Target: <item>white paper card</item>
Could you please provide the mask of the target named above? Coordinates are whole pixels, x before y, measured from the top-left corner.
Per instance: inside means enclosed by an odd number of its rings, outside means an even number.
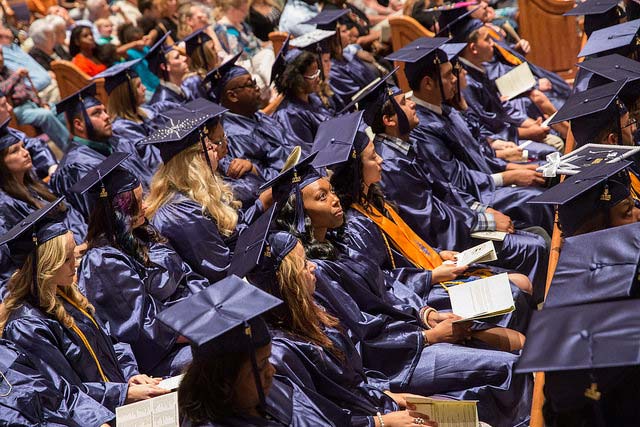
[[[173,390],[177,390],[184,375],[179,375],[172,377],[162,380],[158,385],[158,387],[168,390],[173,391]]]
[[[475,232],[471,234],[472,238],[488,240],[495,241],[503,241],[506,237],[507,233],[500,231],[483,231],[479,232]]]
[[[547,127],[549,126],[549,122],[554,118],[557,113],[557,111],[556,111],[546,119],[546,120],[542,122],[541,126],[543,127]]]
[[[430,398],[415,396],[406,396],[406,402],[416,405],[416,411],[429,416],[430,420],[437,421],[440,427],[478,427],[479,423],[477,411],[477,401],[471,401],[439,400]]]
[[[509,100],[533,88],[536,84],[536,80],[531,71],[527,63],[524,62],[513,69],[495,80],[496,85],[501,95]]]
[[[482,263],[497,260],[497,255],[492,241],[488,241],[486,242],[461,252],[456,255],[456,261],[457,265],[469,265],[475,263]]]
[[[176,392],[116,408],[116,423],[117,427],[179,427],[178,403],[177,392]]]
[[[493,316],[500,314],[504,314],[515,310],[514,302],[507,273],[501,274],[470,282],[448,287],[448,291],[452,307],[452,312],[457,315],[463,318],[461,321]]]

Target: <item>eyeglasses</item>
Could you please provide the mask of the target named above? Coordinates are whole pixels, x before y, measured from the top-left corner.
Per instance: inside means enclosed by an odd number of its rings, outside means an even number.
[[[638,119],[634,118],[630,118],[627,123],[623,126],[623,128],[627,128],[628,127],[637,125],[638,121]]]
[[[243,85],[239,86],[229,89],[227,89],[231,91],[235,90],[239,90],[247,88],[255,88],[257,87],[257,83],[255,79],[255,77],[248,82]]]
[[[216,141],[211,141],[208,136],[206,137],[205,138],[205,145],[206,151],[216,150],[218,147],[224,143],[227,143],[227,137],[226,133],[224,134],[223,134],[222,138]]]
[[[319,68],[315,73],[309,76],[307,75],[303,75],[304,78],[308,80],[313,80],[317,79],[320,75],[321,74],[321,70]]]

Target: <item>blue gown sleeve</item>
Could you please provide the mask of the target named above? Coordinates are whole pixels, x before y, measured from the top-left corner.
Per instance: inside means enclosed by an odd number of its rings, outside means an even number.
[[[117,407],[123,405],[126,399],[129,384],[104,382],[82,382],[73,370],[65,356],[55,344],[57,341],[56,337],[51,331],[40,319],[23,317],[8,322],[3,332],[3,337],[13,342],[24,350],[34,358],[40,372],[46,375],[54,384],[56,388],[61,389],[64,385],[64,379],[80,387],[82,391],[107,408],[112,411]]]
[[[118,118],[112,123],[113,135],[116,139],[125,140],[134,145],[137,152],[144,162],[145,166],[151,171],[155,171],[162,162],[158,147],[148,144],[139,144],[140,141],[147,137],[149,133],[149,129],[141,123],[138,123],[128,120]]]
[[[29,152],[32,160],[33,166],[36,171],[37,176],[41,179],[49,175],[48,171],[50,167],[58,163],[56,157],[46,143],[38,138],[25,137],[24,140],[25,147]]]

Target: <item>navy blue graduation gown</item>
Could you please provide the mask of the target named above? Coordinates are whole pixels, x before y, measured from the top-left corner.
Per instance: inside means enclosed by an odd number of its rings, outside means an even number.
[[[416,157],[433,175],[435,179],[452,185],[457,193],[469,204],[476,201],[492,207],[511,217],[518,229],[533,226],[541,226],[550,233],[553,226],[553,215],[551,207],[543,205],[529,205],[526,201],[540,194],[542,189],[531,187],[504,187],[496,188],[492,178],[490,169],[477,149],[477,144],[459,113],[447,106],[443,106],[443,114],[438,114],[418,104],[416,110],[421,124],[412,131],[411,135],[415,140]],[[451,199],[456,199],[457,195],[452,195]]]
[[[512,369],[517,357],[511,353],[485,349],[483,343],[473,343],[479,347],[469,347],[452,344],[440,343],[424,347],[422,329],[410,309],[403,311],[397,306],[392,306],[385,301],[384,282],[367,259],[351,252],[335,261],[313,259],[318,265],[316,272],[316,295],[320,294],[319,302],[340,295],[340,288],[353,299],[371,324],[356,323],[354,333],[367,333],[358,345],[365,369],[379,372],[389,378],[388,386],[391,391],[415,393],[424,395],[443,394],[460,399],[479,400],[480,419],[496,426],[512,426],[528,418],[532,383],[529,375],[514,375]],[[354,320],[350,312],[344,312],[332,312],[351,329],[349,323]]]
[[[79,427],[88,426],[99,426],[114,419],[115,415],[83,392],[76,386],[69,385],[63,378],[59,378],[59,388],[41,374],[33,362],[26,353],[11,342],[6,340],[0,340],[0,372],[2,376],[0,380],[0,421],[3,425],[16,426],[20,425],[67,426]]]
[[[255,166],[261,177],[268,181],[274,178],[278,175],[294,145],[287,132],[277,120],[261,112],[255,113],[252,117],[248,117],[228,112],[224,116],[223,127],[228,139],[228,146],[230,157],[250,160]]]
[[[334,354],[327,349],[299,338],[279,329],[271,329],[272,337],[272,354],[270,360],[276,368],[277,372],[298,384],[312,389],[352,415],[352,426],[371,426],[372,418],[378,412],[385,414],[399,409],[396,403],[379,388],[369,383],[367,375],[377,375],[383,381],[388,381],[382,374],[369,372],[365,373],[360,356],[351,340],[340,332],[333,329],[325,330],[338,353]]]
[[[240,415],[229,417],[219,422],[212,422],[196,425],[204,427],[245,427],[249,426],[270,427],[308,427],[312,426],[341,427],[351,426],[350,417],[330,402],[306,388],[300,387],[287,378],[276,375],[273,379],[271,387],[267,396],[264,410],[269,418],[257,418],[249,416]],[[188,421],[180,424],[186,427],[196,426]]]
[[[6,286],[11,276],[17,267],[10,257],[10,253],[7,245],[1,245],[0,248],[0,302],[4,300],[7,292]],[[8,231],[0,224],[0,233],[4,234]]]
[[[149,102],[150,105],[157,104],[155,103],[166,101],[172,102],[178,104],[182,104],[187,103],[188,99],[183,89],[180,93],[175,91],[169,87],[163,84],[163,81],[161,81],[156,88]]]
[[[138,154],[134,146],[129,144],[126,140],[117,140],[113,137],[108,144],[102,144],[105,148],[102,152],[98,151],[74,140],[70,144],[67,151],[61,161],[57,170],[51,177],[50,186],[53,192],[60,196],[65,196],[66,202],[76,209],[87,222],[93,207],[98,200],[90,191],[82,195],[70,191],[71,187],[81,178],[104,161],[110,153],[111,148],[115,151],[127,152],[132,155],[123,162],[123,167],[135,175],[140,181],[144,189],[148,188],[151,180],[152,174]]]
[[[235,243],[235,234],[229,237],[221,235],[214,220],[204,213],[201,205],[182,194],[179,193],[157,210],[151,221],[161,234],[168,239],[171,245],[186,263],[198,274],[204,277],[213,284],[226,276]],[[242,229],[246,224],[250,224],[263,211],[261,202],[257,201],[245,211],[240,211],[237,229]]]
[[[41,179],[46,177],[49,175],[48,171],[50,167],[57,164],[58,162],[54,154],[48,146],[46,142],[38,138],[26,137],[23,138],[25,148],[29,151],[32,161],[33,167],[37,175]]]
[[[134,357],[129,346],[123,343],[115,344],[103,329],[97,318],[96,322],[101,327],[97,329],[93,322],[64,300],[65,310],[73,317],[76,324],[86,337],[94,352],[109,382],[103,381],[93,357],[78,335],[50,316],[28,303],[24,304],[11,313],[3,333],[3,337],[13,342],[30,354],[41,373],[54,383],[56,388],[63,388],[62,379],[76,386],[111,411],[125,403],[128,387],[127,380],[138,372]]]
[[[406,154],[382,142],[382,138],[378,137],[375,141],[377,151],[384,160],[381,185],[387,198],[397,204],[399,213],[403,219],[419,236],[433,247],[459,251],[469,248],[481,242],[471,237],[472,230],[477,222],[477,215],[464,202],[451,197],[455,190],[451,190],[447,183],[434,181],[431,175],[418,161],[412,147]],[[499,259],[493,264],[501,267],[521,272],[527,275],[534,285],[534,289],[545,289],[548,254],[544,239],[534,234],[516,230],[516,233],[507,235],[502,243],[494,242]],[[413,191],[404,191],[409,187]]]
[[[176,343],[177,334],[156,320],[156,315],[166,308],[204,289],[209,283],[193,271],[168,244],[154,243],[149,246],[149,256],[154,265],[145,266],[131,256],[111,246],[102,246],[89,249],[82,259],[78,273],[78,285],[95,307],[99,317],[107,326],[115,338],[122,342],[130,344],[142,372],[155,376],[177,375],[192,359],[189,345]]]
[[[243,207],[249,207],[254,205],[260,193],[259,188],[268,181],[260,175],[249,172],[238,178],[232,178],[227,175],[228,168],[232,160],[231,156],[228,155],[219,160],[217,172],[219,173],[225,182],[231,186],[235,199],[241,202]]]
[[[311,154],[313,143],[319,124],[324,121],[330,119],[333,115],[322,103],[320,99],[317,95],[311,94],[309,103],[305,103],[297,98],[291,98],[287,97],[283,100],[278,109],[274,114],[274,118],[280,123],[285,130],[291,141],[294,145],[298,145],[302,148],[303,157]]]
[[[202,79],[197,73],[193,73],[193,74],[185,78],[182,83],[181,86],[189,102],[198,98],[207,98],[207,92],[202,81]]]
[[[362,88],[379,76],[369,67],[354,55],[351,59],[347,58],[340,59],[332,58],[328,82],[331,89],[334,93],[333,97],[337,111],[341,110],[351,102],[351,98]]]

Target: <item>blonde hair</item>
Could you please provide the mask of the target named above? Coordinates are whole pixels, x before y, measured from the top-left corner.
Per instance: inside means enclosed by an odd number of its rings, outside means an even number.
[[[67,243],[70,232],[56,237],[38,246],[37,282],[38,286],[39,308],[47,314],[51,315],[68,329],[76,325],[73,317],[67,313],[57,293],[61,292],[56,283],[52,282],[53,278],[58,270],[64,265],[67,254]],[[9,294],[0,306],[0,335],[2,334],[12,312],[23,304],[30,294],[33,281],[33,252],[27,258],[22,268],[16,271],[11,278],[8,285]],[[78,306],[89,313],[94,314],[94,308],[74,284],[64,290],[65,295]]]
[[[103,26],[107,25],[111,25],[111,21],[109,19],[105,18],[100,18],[95,21],[94,24],[98,29]]]
[[[215,68],[219,65],[219,60],[218,55],[215,49],[213,40],[208,40],[202,44],[202,50],[199,46],[194,50],[189,58],[189,63],[192,71],[198,73],[202,79],[204,78],[208,72]]]
[[[201,157],[202,149],[201,143],[197,143],[180,152],[167,162],[160,165],[151,182],[150,193],[146,201],[147,205],[147,214],[149,218],[153,217],[159,208],[165,204],[178,192],[182,193],[202,206],[204,212],[211,216],[216,223],[217,228],[221,235],[230,236],[235,230],[238,219],[238,210],[242,203],[235,200],[230,186],[224,182],[217,172],[212,174],[207,162]]]
[[[108,97],[108,101],[107,110],[113,121],[117,117],[118,117],[139,123],[144,119],[148,117],[139,106],[131,105],[133,96],[135,103],[136,93],[136,89],[132,84],[141,78],[135,77],[122,83],[112,90]]]
[[[338,319],[327,313],[316,304],[303,277],[305,266],[305,259],[297,254],[292,250],[284,258],[277,271],[276,275],[281,296],[284,302],[282,306],[286,313],[279,326],[291,333],[329,350],[338,355],[338,353],[329,337],[323,332],[323,327],[339,327]]]

